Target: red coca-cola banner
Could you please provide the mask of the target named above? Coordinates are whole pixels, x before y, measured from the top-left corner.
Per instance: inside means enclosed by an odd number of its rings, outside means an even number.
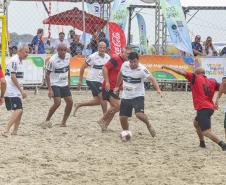
[[[126,40],[124,32],[121,28],[117,23],[110,22],[108,23],[109,29],[110,42],[111,54],[120,54],[123,47],[124,48],[126,45]]]

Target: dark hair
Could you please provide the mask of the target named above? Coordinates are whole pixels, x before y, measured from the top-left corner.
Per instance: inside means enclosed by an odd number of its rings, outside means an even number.
[[[225,75],[222,79],[222,80],[226,79],[226,77]]]
[[[17,46],[12,46],[12,49],[16,49],[17,50],[18,49]]]
[[[131,52],[130,54],[129,52],[128,59],[129,60],[139,59],[139,56],[137,52]]]
[[[64,32],[60,32],[59,35],[65,35],[65,33]]]
[[[37,31],[37,34],[43,33],[45,31],[41,28],[40,27]]]

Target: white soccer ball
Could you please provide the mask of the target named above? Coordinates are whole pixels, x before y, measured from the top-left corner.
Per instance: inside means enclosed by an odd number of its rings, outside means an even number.
[[[132,136],[132,132],[128,130],[123,130],[120,135],[122,140],[122,141],[126,141],[130,140]]]

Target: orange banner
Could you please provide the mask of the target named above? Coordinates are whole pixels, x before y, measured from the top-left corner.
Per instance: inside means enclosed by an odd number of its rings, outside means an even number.
[[[191,72],[193,71],[193,65],[191,61],[193,59],[188,58],[188,61],[187,61],[182,57],[159,56],[148,55],[142,55],[139,60],[140,60],[141,63],[144,64],[155,77],[155,78],[159,79],[168,80],[173,79],[180,80],[184,80],[186,79],[182,76],[170,71],[161,69],[162,65],[166,65],[171,66],[178,68],[184,69],[185,70]],[[79,76],[79,74],[80,68],[84,61],[85,57],[80,55],[81,56],[76,56],[71,59],[70,67],[71,69],[71,76]],[[192,64],[187,64],[190,63]]]

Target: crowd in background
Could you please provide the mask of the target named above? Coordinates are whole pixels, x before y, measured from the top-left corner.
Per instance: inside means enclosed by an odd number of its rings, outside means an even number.
[[[97,51],[98,45],[98,43],[102,41],[106,43],[108,49],[108,53],[110,54],[109,41],[106,37],[105,33],[101,32],[94,34],[87,45],[84,45],[81,41],[81,36],[77,34],[76,34],[74,30],[70,30],[69,33],[69,37],[65,39],[65,34],[64,32],[60,32],[58,37],[55,41],[48,39],[45,42],[44,35],[44,30],[41,28],[37,30],[37,34],[33,37],[32,42],[28,44],[29,50],[29,54],[52,54],[56,53],[56,49],[59,44],[62,43],[66,44],[68,48],[68,52],[70,53],[72,57],[76,55],[89,55]],[[212,37],[208,36],[205,41],[202,41],[200,35],[195,35],[195,39],[192,43],[192,47],[194,55],[195,56],[226,56],[226,45],[221,51],[217,51],[213,44]],[[13,45],[15,46],[9,47],[9,52],[10,56],[11,56],[17,53],[17,46]],[[180,55],[186,55],[186,53],[181,51]]]
[[[194,42],[192,42],[192,47],[194,55],[195,56],[226,56],[226,47],[225,47],[218,53],[216,49],[214,47],[212,39],[209,35],[205,40],[202,45],[201,42],[202,44],[201,40],[201,36],[200,35],[196,35]]]
[[[109,41],[106,37],[105,33],[104,32],[100,32],[93,35],[90,41],[90,43],[85,46],[81,41],[80,35],[76,34],[74,30],[70,30],[69,33],[69,37],[65,39],[65,34],[64,32],[60,32],[58,38],[52,42],[49,38],[45,43],[44,34],[44,30],[40,28],[40,29],[37,30],[37,34],[33,37],[32,42],[28,44],[29,48],[29,54],[52,54],[56,53],[56,48],[57,48],[59,44],[63,43],[67,46],[68,50],[68,53],[70,53],[72,57],[76,55],[89,55],[97,51],[98,47],[98,43],[102,41],[106,43],[109,52]],[[13,46],[9,48],[10,57],[11,56],[17,53],[17,46]]]

